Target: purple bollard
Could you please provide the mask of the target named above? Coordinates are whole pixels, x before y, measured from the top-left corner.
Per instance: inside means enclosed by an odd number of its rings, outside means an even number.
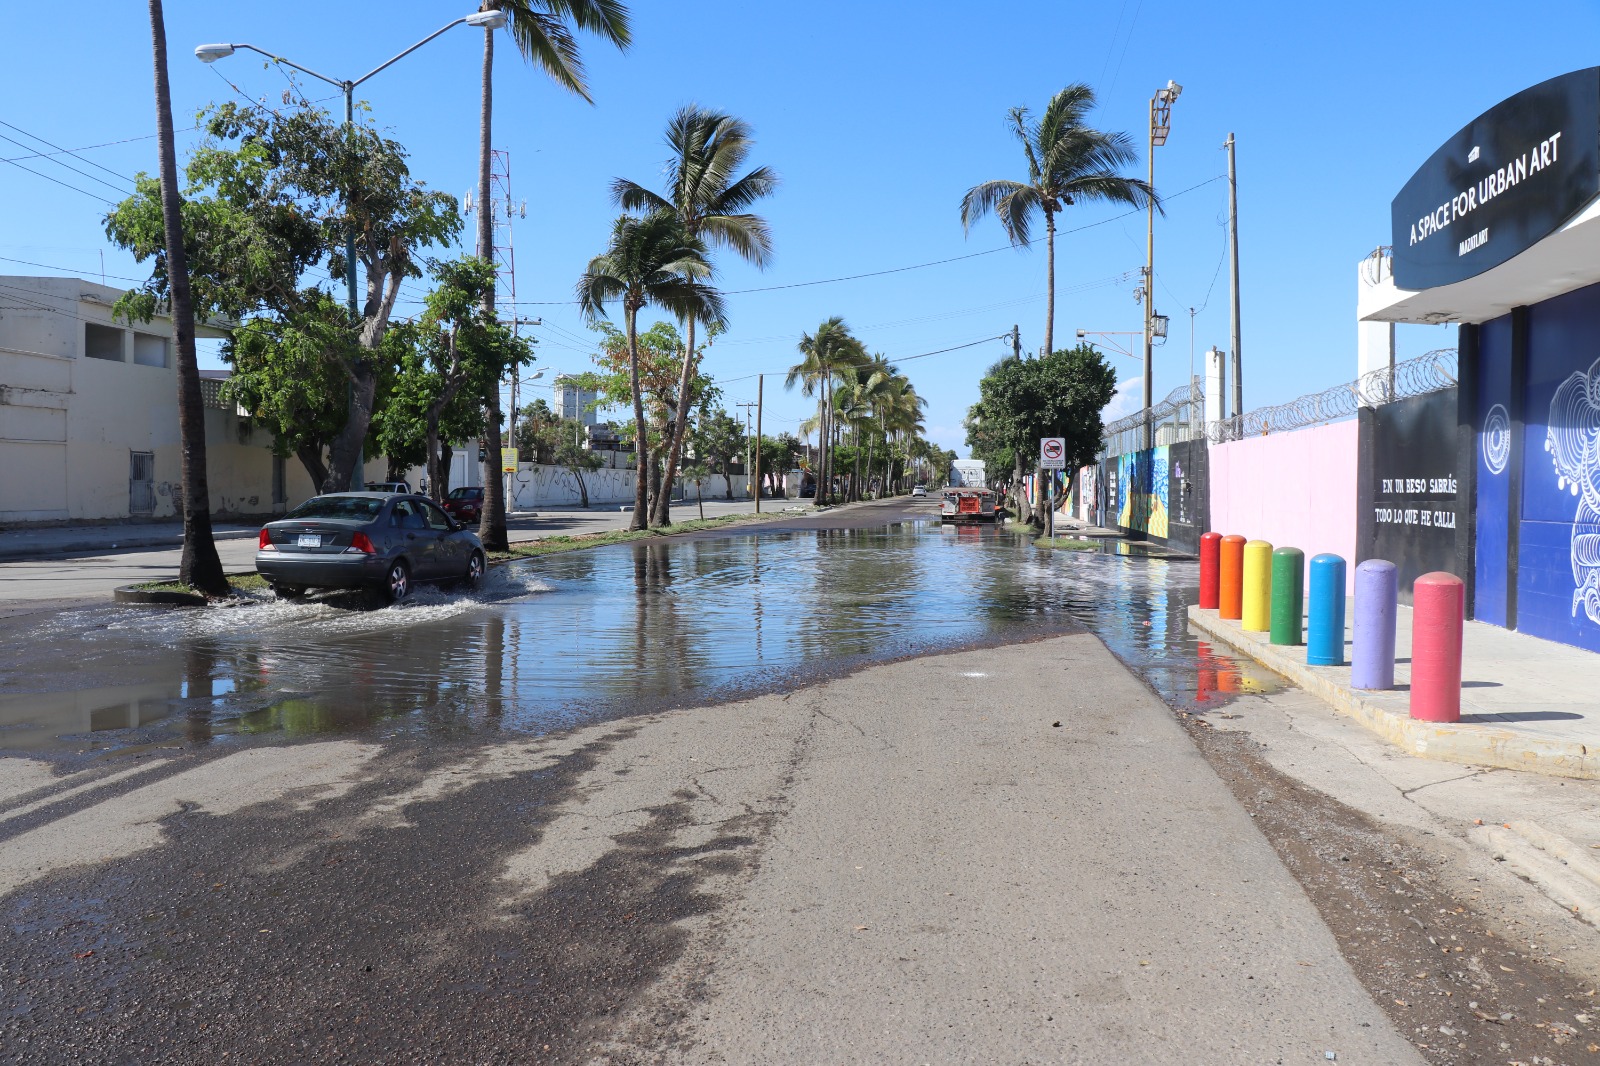
[[[1385,560],[1367,560],[1357,565],[1355,575],[1354,633],[1351,663],[1351,686],[1357,689],[1391,689],[1394,685],[1397,603],[1397,572],[1394,564]]]

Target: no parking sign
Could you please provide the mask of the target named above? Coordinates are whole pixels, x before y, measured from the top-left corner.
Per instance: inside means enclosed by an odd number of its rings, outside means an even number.
[[[1048,470],[1065,469],[1065,439],[1059,437],[1041,438],[1040,453],[1040,464],[1042,468]]]

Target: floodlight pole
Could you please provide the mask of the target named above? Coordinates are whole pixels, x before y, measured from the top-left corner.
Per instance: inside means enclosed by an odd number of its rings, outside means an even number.
[[[1148,184],[1152,191],[1147,206],[1147,262],[1144,272],[1144,334],[1143,369],[1144,449],[1154,448],[1152,413],[1153,401],[1154,280],[1153,269],[1153,231],[1156,202],[1154,195],[1154,148],[1165,144],[1170,127],[1170,115],[1173,103],[1181,92],[1181,87],[1169,79],[1168,85],[1154,92],[1149,104],[1149,139]]]

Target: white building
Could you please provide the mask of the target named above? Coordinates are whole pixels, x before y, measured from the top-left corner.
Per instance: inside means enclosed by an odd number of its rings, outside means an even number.
[[[159,316],[146,323],[115,320],[110,311],[125,290],[74,278],[0,276],[0,523],[174,517],[181,497],[180,447],[175,359],[170,318]],[[203,380],[209,489],[213,512],[224,517],[277,513],[315,493],[301,463],[274,457],[270,432],[252,428],[240,410],[220,400],[221,372],[206,372]],[[198,325],[200,338],[224,338],[225,331]],[[377,460],[367,465],[368,478],[383,477],[383,462]]]

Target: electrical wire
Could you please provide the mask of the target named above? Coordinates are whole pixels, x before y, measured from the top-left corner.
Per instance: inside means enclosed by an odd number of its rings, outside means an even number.
[[[95,162],[78,156],[72,150],[66,149],[30,132],[0,119],[0,125],[53,149],[56,153],[70,155],[79,160],[129,184],[133,184],[133,179],[127,176]],[[32,147],[7,137],[5,139],[11,141],[26,149]],[[84,176],[93,178],[92,175],[84,174]],[[53,159],[60,165],[66,166]]]

